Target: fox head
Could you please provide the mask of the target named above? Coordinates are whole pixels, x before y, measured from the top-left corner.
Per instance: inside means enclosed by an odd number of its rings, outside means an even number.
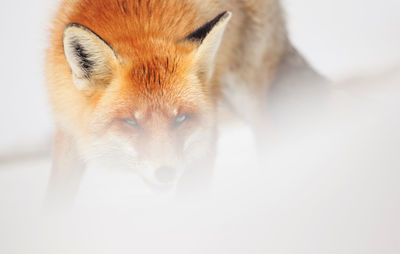
[[[177,41],[168,41],[155,38],[141,41],[137,40],[135,44],[128,45],[123,53],[113,48],[112,42],[108,42],[88,27],[75,23],[68,24],[64,31],[63,44],[65,57],[71,70],[72,80],[76,87],[85,98],[87,110],[82,119],[85,130],[85,146],[81,149],[86,159],[110,158],[115,162],[136,170],[145,181],[157,187],[170,186],[176,183],[186,168],[208,158],[209,154],[213,149],[215,138],[215,103],[210,91],[216,55],[228,22],[231,16],[230,12],[224,12],[194,31],[189,31],[187,36]]]

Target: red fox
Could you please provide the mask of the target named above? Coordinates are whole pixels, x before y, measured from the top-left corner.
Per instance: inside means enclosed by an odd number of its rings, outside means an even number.
[[[47,56],[47,86],[57,126],[50,191],[55,192],[67,192],[70,197],[79,185],[79,179],[87,162],[108,158],[121,163],[135,171],[150,185],[162,188],[180,183],[190,188],[192,178],[200,182],[210,177],[211,171],[205,168],[214,161],[217,132],[218,105],[225,104],[234,112],[252,124],[257,124],[268,89],[276,74],[284,56],[292,49],[288,39],[280,3],[276,0],[64,0],[54,19]]]

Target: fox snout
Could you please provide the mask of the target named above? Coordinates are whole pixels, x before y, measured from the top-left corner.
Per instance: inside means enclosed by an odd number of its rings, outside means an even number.
[[[159,166],[161,167],[150,168],[139,170],[139,174],[143,179],[152,189],[159,190],[169,190],[173,188],[179,181],[184,171],[181,167],[165,166]]]

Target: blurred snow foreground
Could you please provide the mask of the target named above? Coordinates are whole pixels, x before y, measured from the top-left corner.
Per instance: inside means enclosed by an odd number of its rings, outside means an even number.
[[[75,207],[61,215],[49,213],[43,210],[42,204],[50,166],[49,159],[6,165],[1,165],[0,176],[0,253],[231,253],[386,253],[400,253],[400,184],[400,158],[399,154],[400,136],[400,72],[393,71],[375,78],[364,80],[351,80],[337,84],[324,84],[322,90],[307,90],[307,81],[300,85],[296,80],[271,92],[270,133],[266,138],[269,143],[261,161],[255,147],[256,142],[247,126],[241,125],[222,129],[214,182],[209,196],[201,199],[176,198],[174,194],[163,195],[150,192],[133,173],[90,167],[87,171]]]

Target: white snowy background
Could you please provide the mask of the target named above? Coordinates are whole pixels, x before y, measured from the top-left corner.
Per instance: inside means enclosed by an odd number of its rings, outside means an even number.
[[[53,0],[21,0],[4,3],[0,9],[0,118],[0,253],[231,253],[331,253],[400,254],[400,86],[400,0],[284,0],[290,34],[294,43],[316,69],[334,81],[330,104],[333,109],[327,113],[327,119],[302,134],[280,139],[272,143],[268,170],[261,173],[257,170],[252,137],[245,126],[227,130],[221,138],[213,199],[202,202],[177,202],[169,197],[154,198],[143,189],[138,190],[139,183],[135,176],[119,172],[101,172],[89,168],[83,183],[73,217],[43,216],[42,202],[49,174],[50,164],[49,152],[53,127],[44,87],[43,66],[49,20],[58,2]]]

